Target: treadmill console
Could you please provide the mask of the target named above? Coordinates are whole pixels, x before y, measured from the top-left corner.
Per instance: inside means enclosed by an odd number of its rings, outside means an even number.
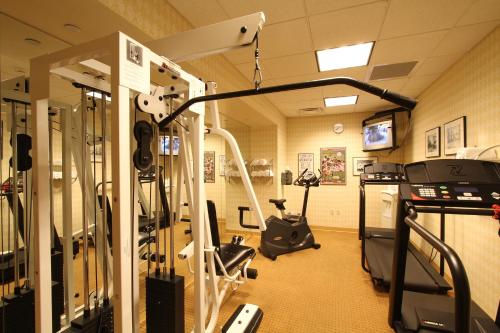
[[[489,204],[500,204],[500,189],[499,185],[491,184],[452,184],[443,183],[439,184],[408,184],[410,197],[406,199],[419,201],[423,200],[432,201],[460,202],[469,201],[481,202]]]
[[[435,160],[413,163],[405,166],[405,172],[408,183],[401,184],[400,189],[402,199],[416,201],[422,203],[436,206],[440,205],[475,206],[490,207],[494,204],[500,204],[500,164],[492,162],[476,160],[456,159],[458,160]]]
[[[380,182],[385,182],[383,181],[392,182],[398,182],[403,180],[403,176],[401,174],[389,173],[382,173],[370,174],[364,173],[360,175],[362,181],[367,182],[373,181]]]
[[[393,163],[375,163],[371,164],[364,165],[364,172],[360,176],[360,180],[363,182],[400,182],[404,180],[403,168],[401,164]]]

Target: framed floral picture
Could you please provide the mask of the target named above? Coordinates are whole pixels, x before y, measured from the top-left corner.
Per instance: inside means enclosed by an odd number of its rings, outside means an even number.
[[[322,175],[321,184],[328,185],[346,185],[346,147],[335,147],[333,148],[321,148],[320,153],[321,175]]]

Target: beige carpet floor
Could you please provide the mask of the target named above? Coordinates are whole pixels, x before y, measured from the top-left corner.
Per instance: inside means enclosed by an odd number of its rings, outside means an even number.
[[[248,303],[256,304],[263,310],[264,315],[259,332],[280,333],[300,333],[313,332],[318,333],[351,332],[392,332],[387,323],[388,305],[388,295],[375,290],[369,277],[360,266],[360,244],[357,238],[357,233],[320,230],[314,230],[315,238],[323,246],[318,250],[310,249],[280,256],[276,261],[272,261],[258,254],[251,267],[258,269],[259,275],[256,280],[251,280],[234,292],[229,293],[221,309],[218,324],[219,329],[230,316],[239,304]],[[185,298],[186,332],[191,332],[193,319],[193,287],[190,283],[191,279],[187,277]],[[257,248],[261,237],[257,234],[246,235],[247,245]],[[145,316],[143,299],[141,299],[141,331],[145,331]],[[178,269],[178,273],[186,276],[187,270],[183,262]],[[223,238],[226,242],[231,239],[232,234],[228,233]],[[182,237],[178,232],[176,247]],[[141,295],[144,295],[144,287],[141,281]]]
[[[272,261],[258,254],[251,267],[258,269],[258,278],[247,283],[234,292],[228,293],[220,313],[217,333],[239,304],[248,303],[256,304],[265,312],[259,331],[263,333],[299,333],[370,332],[392,332],[387,323],[388,305],[388,295],[375,290],[369,277],[360,266],[360,243],[357,238],[357,233],[336,231],[314,230],[315,238],[322,245],[320,250],[310,249],[280,256],[276,261]],[[186,263],[176,259],[177,273],[186,277],[185,306],[186,332],[190,332],[193,324],[193,292],[192,279],[188,271]],[[141,265],[140,292],[141,296],[140,309],[140,321],[141,332],[146,332],[145,317],[145,289],[144,278],[147,274],[147,264],[143,261]],[[75,269],[75,291],[80,295],[74,300],[77,305],[83,304],[81,252],[74,261]],[[175,247],[177,252],[189,241],[189,237],[183,234],[186,224],[177,227]],[[258,248],[260,239],[260,234],[245,234],[247,245]],[[90,247],[90,291],[95,290],[93,256],[93,249]],[[234,233],[227,233],[222,236],[223,241],[229,241]],[[102,286],[100,275],[98,285]]]

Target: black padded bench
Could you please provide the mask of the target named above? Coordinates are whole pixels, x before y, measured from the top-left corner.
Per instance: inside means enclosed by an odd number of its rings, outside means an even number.
[[[243,245],[231,243],[221,243],[219,234],[217,217],[215,204],[212,200],[207,200],[207,206],[210,225],[213,246],[216,248],[216,252],[220,258],[226,272],[230,272],[241,265],[246,261],[254,258],[257,252],[251,247]],[[217,275],[224,275],[217,260],[216,263],[216,267]]]

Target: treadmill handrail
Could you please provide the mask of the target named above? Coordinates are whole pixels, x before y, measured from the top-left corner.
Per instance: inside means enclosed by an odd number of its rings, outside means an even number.
[[[370,273],[369,269],[366,265],[366,210],[365,205],[366,195],[364,186],[364,182],[359,185],[360,193],[360,198],[359,203],[360,201],[359,212],[359,223],[358,238],[362,241],[361,248],[362,246],[361,253],[361,263],[362,269],[366,272]]]
[[[407,215],[404,220],[407,225],[421,236],[425,240],[429,243],[438,251],[442,254],[449,267],[452,277],[453,287],[455,295],[455,333],[469,333],[470,317],[470,306],[471,300],[469,283],[465,268],[457,253],[449,246],[443,242],[422,226],[416,221],[418,216],[417,211],[414,206],[408,203],[407,210]]]

